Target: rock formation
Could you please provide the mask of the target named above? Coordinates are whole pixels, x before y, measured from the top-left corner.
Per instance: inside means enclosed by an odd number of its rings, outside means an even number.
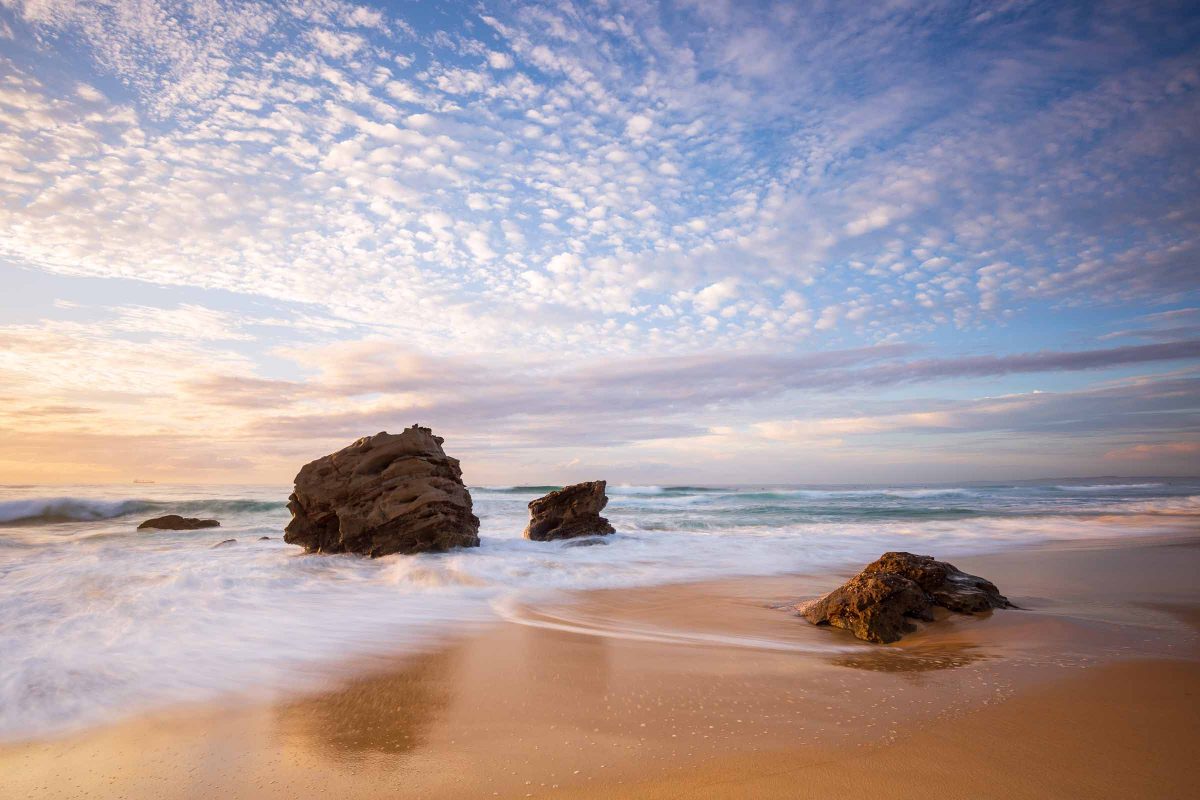
[[[861,639],[877,643],[892,643],[913,630],[912,619],[932,620],[931,607],[939,606],[958,613],[974,613],[996,608],[1014,608],[990,581],[962,572],[949,563],[937,561],[930,557],[901,552],[887,552],[846,583],[824,597],[799,606],[796,610],[811,623],[846,629]]]
[[[237,539],[227,539],[212,545],[212,549],[220,548],[231,545],[237,543]]]
[[[524,532],[525,538],[536,541],[547,541],[588,536],[606,535],[616,532],[608,520],[599,515],[609,501],[605,494],[606,481],[594,481],[572,485],[550,493],[529,503],[530,521]]]
[[[147,520],[138,525],[138,530],[147,529],[178,530],[193,530],[220,526],[219,521],[212,519],[186,518],[175,514],[171,514]]]
[[[284,541],[304,547],[309,552],[334,553],[352,552],[376,557],[396,553],[407,554],[479,546],[479,520],[472,512],[471,496],[462,482],[459,461],[445,455],[441,446],[444,440],[427,429],[415,425],[399,434],[380,433],[359,439],[348,447],[305,465],[297,475],[288,506],[293,516],[285,530]]]

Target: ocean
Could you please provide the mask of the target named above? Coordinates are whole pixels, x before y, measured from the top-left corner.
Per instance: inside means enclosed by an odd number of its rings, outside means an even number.
[[[258,697],[320,685],[339,664],[432,647],[447,636],[512,614],[514,603],[589,588],[645,586],[727,576],[766,575],[857,567],[892,548],[949,558],[1050,541],[1150,534],[1200,520],[1200,481],[1171,479],[1088,479],[949,486],[715,487],[610,485],[607,515],[618,531],[605,546],[577,547],[523,540],[528,502],[557,486],[471,487],[483,546],[450,553],[380,558],[308,555],[282,541],[289,487],[135,485],[131,486],[0,486],[0,740],[54,735],[177,704],[242,694]],[[222,527],[189,532],[137,531],[139,521],[166,513],[218,518]]]

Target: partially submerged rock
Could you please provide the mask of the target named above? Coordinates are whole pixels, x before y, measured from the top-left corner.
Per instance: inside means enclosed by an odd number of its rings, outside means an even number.
[[[238,543],[236,539],[228,539],[217,543],[213,545],[211,549],[220,548]]]
[[[348,447],[305,465],[296,476],[295,487],[287,505],[293,516],[285,530],[284,542],[300,545],[309,552],[332,553],[354,552],[375,557],[396,553],[416,553],[479,546],[479,520],[472,512],[471,496],[462,481],[459,462],[442,451],[443,438],[434,436],[430,429],[413,425],[399,434],[380,433],[359,439]]]
[[[150,519],[143,522],[138,526],[138,530],[147,529],[178,530],[194,530],[221,526],[218,520],[211,519],[187,518],[174,514]]]
[[[525,538],[536,541],[547,541],[588,536],[601,536],[616,532],[608,520],[599,515],[609,501],[605,495],[606,481],[601,480],[572,485],[550,493],[529,503],[530,521],[524,532]]]
[[[902,552],[887,552],[846,583],[824,597],[799,606],[797,610],[812,624],[830,625],[848,630],[860,639],[877,643],[892,643],[914,629],[912,619],[932,620],[931,609],[936,605],[958,613],[974,613],[992,609],[1014,607],[989,580],[962,572],[949,563],[937,561],[931,557]]]

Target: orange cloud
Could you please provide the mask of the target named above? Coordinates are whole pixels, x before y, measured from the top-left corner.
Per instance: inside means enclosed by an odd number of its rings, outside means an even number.
[[[1104,455],[1105,460],[1134,460],[1143,461],[1155,459],[1194,455],[1200,458],[1200,442],[1169,442],[1167,443],[1143,444],[1111,450]]]

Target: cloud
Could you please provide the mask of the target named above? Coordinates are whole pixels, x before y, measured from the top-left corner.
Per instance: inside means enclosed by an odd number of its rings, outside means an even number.
[[[4,376],[36,396],[6,409],[39,436],[53,423],[36,409],[95,408],[58,419],[78,432],[145,423],[192,442],[228,424],[284,447],[270,426],[318,433],[323,419],[343,430],[421,409],[479,442],[488,435],[459,421],[477,418],[511,442],[548,442],[552,432],[596,444],[712,440],[709,430],[794,421],[786,405],[842,400],[825,418],[845,441],[902,430],[854,431],[942,409],[909,407],[858,414],[885,393],[904,401],[920,385],[964,403],[970,395],[1067,391],[1066,382],[1117,380],[1149,365],[1196,361],[1200,173],[1192,128],[1200,110],[1190,18],[1171,5],[1090,4],[1088,14],[969,13],[944,5],[876,4],[849,15],[834,5],[662,4],[615,0],[602,16],[534,3],[507,3],[486,15],[467,3],[439,15],[333,0],[296,4],[132,0],[4,2],[21,43],[0,69],[0,260],[20,270],[22,292],[47,284],[93,287],[103,299],[0,319]],[[609,432],[571,431],[586,412],[624,425]],[[124,299],[131,285],[170,294]]]
[[[1194,467],[1196,463],[1200,462],[1200,441],[1175,441],[1132,445],[1114,449],[1103,454],[1106,460],[1123,462],[1128,461],[1137,461],[1141,462],[1150,461],[1161,463],[1167,460],[1180,459],[1185,459]]]
[[[323,29],[317,29],[309,32],[309,36],[316,48],[323,54],[332,58],[344,58],[354,54],[364,47],[365,41],[361,36],[351,33],[339,32]]]
[[[1104,453],[1105,461],[1127,463],[1132,462],[1149,463],[1160,465],[1176,464],[1187,473],[1193,473],[1196,463],[1200,457],[1200,441],[1158,441],[1158,443],[1122,446]]]
[[[607,360],[579,368],[540,368],[533,382],[520,369],[499,360],[441,359],[404,351],[385,341],[362,341],[294,355],[319,376],[284,393],[273,383],[243,385],[238,401],[251,406],[279,397],[277,408],[260,430],[274,435],[315,435],[321,430],[341,432],[383,426],[416,416],[457,431],[466,419],[497,437],[530,437],[540,430],[553,430],[563,436],[563,444],[579,440],[613,443],[701,435],[708,429],[693,417],[722,409],[742,415],[745,408],[796,392],[838,393],[856,387],[878,387],[984,375],[1093,369],[1102,364],[1150,363],[1178,357],[1174,350],[1116,349],[1078,353],[1043,353],[984,364],[972,358],[912,360],[910,347],[893,345],[806,355],[782,355],[742,353],[709,356]],[[955,410],[929,409],[873,417],[835,417],[813,422],[768,421],[754,426],[764,437],[778,439],[812,435],[819,428],[822,436],[969,428],[982,419],[1022,420],[1044,432],[1048,407],[1072,420],[1097,397],[1110,409],[1123,402],[1131,413],[1139,401],[1144,412],[1171,410],[1175,425],[1188,424],[1187,406],[1198,395],[1195,380],[1158,381],[1153,395],[1138,387],[1073,393],[1029,393],[978,401]],[[341,398],[337,411],[290,412],[291,400],[301,397]],[[606,435],[591,429],[608,420],[621,427]],[[628,426],[630,420],[661,419],[663,426]],[[553,446],[552,439],[537,439],[539,446]],[[568,435],[573,426],[591,432]],[[357,397],[372,397],[367,407]],[[1155,405],[1161,398],[1170,408]]]
[[[507,53],[493,51],[488,53],[488,63],[491,68],[498,70],[502,70],[511,69],[514,65],[514,61],[511,55]]]
[[[738,280],[734,278],[729,278],[709,285],[697,292],[693,300],[693,306],[702,313],[706,313],[717,310],[724,304],[738,296]]]
[[[626,134],[635,138],[643,136],[650,130],[653,125],[652,121],[647,115],[636,114],[628,119],[626,123]]]
[[[882,436],[902,434],[932,436],[1002,433],[1029,436],[1090,436],[1189,430],[1200,418],[1192,405],[1200,384],[1196,378],[1165,378],[1131,381],[1067,392],[1034,392],[941,403],[932,409],[853,416],[764,421],[753,424],[752,429],[765,439],[796,443],[862,437],[878,440]],[[1178,449],[1151,447],[1143,452],[1143,445],[1109,451],[1104,458],[1128,460],[1145,451],[1147,459],[1157,452],[1163,455],[1190,452],[1189,448]]]

